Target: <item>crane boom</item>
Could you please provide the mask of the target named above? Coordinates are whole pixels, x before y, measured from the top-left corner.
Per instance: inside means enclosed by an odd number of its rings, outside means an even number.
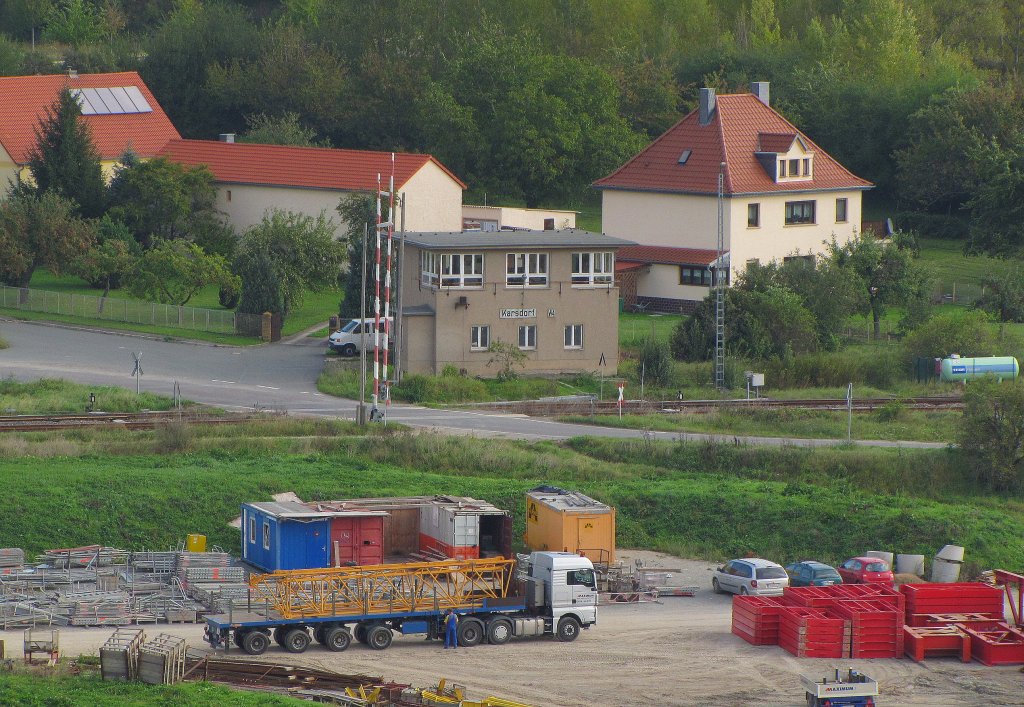
[[[379,612],[391,614],[402,612],[431,611],[482,607],[485,599],[505,599],[509,594],[514,574],[515,560],[495,558],[301,570],[284,570],[250,577],[249,586],[252,591],[286,619],[331,616],[356,616]]]

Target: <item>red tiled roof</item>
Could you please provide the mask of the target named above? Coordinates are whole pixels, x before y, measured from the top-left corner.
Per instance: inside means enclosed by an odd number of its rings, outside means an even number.
[[[797,136],[795,133],[760,133],[758,137],[759,151],[763,152],[778,153],[783,153],[788,152]]]
[[[669,264],[707,265],[717,260],[717,251],[713,250],[670,247],[664,246],[651,246],[637,245],[620,248],[616,254],[616,263],[623,262],[629,262]]]
[[[35,130],[48,107],[54,104],[63,88],[106,88],[136,86],[153,109],[150,113],[104,115],[87,115],[82,117],[90,130],[94,146],[102,159],[117,159],[130,147],[140,157],[151,157],[170,140],[181,137],[136,71],[115,73],[83,74],[73,77],[63,74],[57,75],[0,77],[0,143],[17,164],[26,164],[31,150],[36,142]]]
[[[595,182],[595,188],[683,193],[716,194],[720,162],[724,164],[724,193],[732,194],[841,189],[865,189],[873,187],[871,183],[852,174],[776,112],[752,94],[717,95],[716,108],[708,125],[700,126],[698,111],[690,113],[642,151],[611,174]],[[755,156],[762,134],[791,135],[801,137],[809,150],[814,152],[813,179],[775,183]],[[677,163],[684,150],[693,151],[684,165]],[[768,139],[775,146],[778,139]]]
[[[367,151],[178,139],[169,141],[159,154],[175,162],[193,166],[206,165],[218,182],[359,191],[376,189],[378,173],[385,182],[391,173],[391,152]],[[428,163],[434,163],[464,189],[466,185],[433,157],[425,154],[395,153],[394,173],[396,189],[405,185],[409,179]]]

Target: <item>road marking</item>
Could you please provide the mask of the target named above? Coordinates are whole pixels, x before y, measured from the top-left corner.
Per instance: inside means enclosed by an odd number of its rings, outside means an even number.
[[[310,393],[307,391],[301,391],[301,394],[309,395]]]
[[[230,384],[238,384],[234,381],[231,381],[215,379],[211,379],[211,382]]]
[[[265,389],[274,390],[278,390],[281,388],[271,386],[257,385],[256,387]]]

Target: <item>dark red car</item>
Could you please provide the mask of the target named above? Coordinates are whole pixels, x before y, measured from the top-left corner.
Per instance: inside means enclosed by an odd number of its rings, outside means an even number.
[[[844,583],[884,583],[892,585],[894,581],[894,575],[889,566],[884,560],[872,557],[854,557],[841,564],[837,569]]]

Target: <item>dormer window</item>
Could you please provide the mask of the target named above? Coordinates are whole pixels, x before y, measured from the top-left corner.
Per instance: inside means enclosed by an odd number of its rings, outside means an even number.
[[[758,148],[754,155],[762,165],[770,178],[777,183],[801,180],[808,180],[812,178],[813,158],[809,143],[797,133],[759,133]]]
[[[779,160],[779,177],[787,177],[787,160]]]

